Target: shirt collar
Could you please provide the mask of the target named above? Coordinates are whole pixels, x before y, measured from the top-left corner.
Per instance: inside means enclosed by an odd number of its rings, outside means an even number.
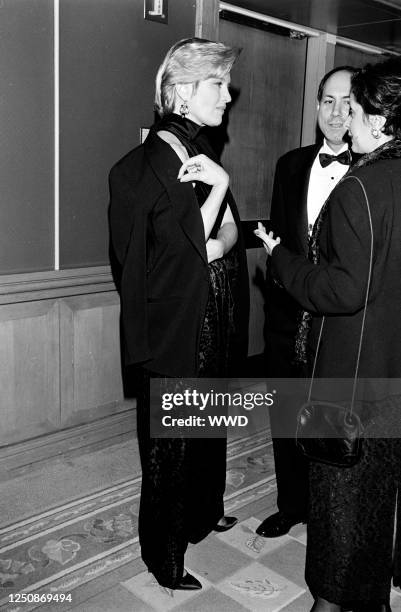
[[[349,147],[347,143],[344,143],[344,144],[341,149],[340,149],[336,152],[333,151],[327,143],[326,139],[324,139],[323,144],[320,150],[319,149],[319,153],[326,153],[332,155],[338,155],[344,151],[348,150]]]

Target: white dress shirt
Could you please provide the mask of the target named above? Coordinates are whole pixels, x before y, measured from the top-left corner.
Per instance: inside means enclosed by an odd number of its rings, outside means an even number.
[[[326,153],[332,155],[338,155],[349,148],[346,142],[343,147],[338,151],[334,153],[325,140],[315,159],[312,166],[309,181],[307,200],[307,210],[309,234],[310,235],[315,222],[323,205],[333,189],[336,185],[349,169],[349,165],[345,165],[338,162],[334,161],[324,168],[320,165],[319,156],[320,153]]]

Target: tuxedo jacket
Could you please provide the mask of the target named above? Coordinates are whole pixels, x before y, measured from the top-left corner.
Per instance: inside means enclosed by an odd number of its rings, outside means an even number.
[[[275,234],[281,237],[282,244],[295,254],[308,256],[308,232],[307,199],[311,168],[322,144],[316,144],[293,150],[287,153],[278,160],[275,174],[270,215],[271,227]],[[266,326],[268,363],[272,366],[269,376],[291,376],[293,372],[291,365],[294,355],[294,340],[298,325],[300,306],[274,278],[271,272],[271,262],[269,257],[267,279],[268,290],[266,311],[267,315]]]
[[[110,189],[110,205],[109,214],[112,249],[121,271],[120,292],[125,364],[144,364],[151,371],[173,377],[196,377],[198,357],[197,350],[209,293],[209,274],[203,223],[197,198],[191,183],[182,183],[176,178],[182,163],[171,147],[152,128],[144,144],[129,153],[112,168],[109,179]],[[247,344],[247,304],[246,297],[237,306],[235,316],[239,330],[235,348],[245,351]],[[241,240],[240,222],[234,200],[228,191],[227,198],[239,231],[238,250],[243,278],[246,264],[245,252]],[[225,210],[223,205],[217,218],[220,222]]]

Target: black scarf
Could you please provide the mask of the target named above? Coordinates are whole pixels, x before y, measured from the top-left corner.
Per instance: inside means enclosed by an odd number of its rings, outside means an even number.
[[[401,158],[401,140],[394,139],[387,142],[371,152],[361,156],[355,164],[350,169],[343,178],[339,181],[338,185],[350,174],[360,167],[371,165],[381,160]],[[301,311],[298,329],[295,338],[295,364],[307,364],[307,356],[306,347],[312,319],[312,315],[306,311]],[[308,257],[313,264],[318,265],[320,261],[320,255],[319,240],[322,224],[325,217],[331,194],[330,194],[323,206],[315,222],[309,244]]]
[[[160,121],[155,124],[155,130],[158,131],[164,130],[174,134],[185,148],[190,156],[194,156],[203,153],[209,155],[206,136],[202,127],[194,122],[175,113],[171,113],[163,117]]]

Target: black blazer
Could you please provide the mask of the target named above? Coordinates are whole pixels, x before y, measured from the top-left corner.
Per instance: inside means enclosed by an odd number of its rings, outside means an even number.
[[[270,218],[272,231],[280,237],[283,245],[296,254],[308,256],[308,235],[307,198],[311,168],[322,144],[315,144],[290,151],[280,158],[277,163],[274,181]],[[271,257],[268,261],[267,284],[268,292],[266,310],[267,354],[269,363],[274,365],[271,375],[278,376],[291,376],[293,372],[291,366],[294,355],[294,339],[298,328],[300,305],[277,283],[271,272]]]
[[[191,184],[178,182],[177,177],[181,162],[170,146],[157,136],[153,128],[144,143],[129,153],[113,167],[110,173],[110,225],[112,246],[121,269],[121,300],[126,364],[144,364],[152,371],[169,376],[196,376],[198,353],[197,349],[209,292],[209,275],[203,224],[197,199]],[[234,202],[229,200],[231,210],[239,228],[239,220]],[[247,329],[247,318],[242,324]]]
[[[311,168],[321,145],[312,145],[288,152],[278,160],[275,173],[270,215],[271,227],[275,235],[280,236],[283,244],[294,253],[307,255],[308,245],[307,196]],[[266,348],[268,376],[275,377],[281,376],[290,377],[294,375],[292,363],[294,355],[294,339],[297,331],[300,306],[277,282],[274,278],[271,269],[271,258],[267,258],[267,271],[266,324]]]

